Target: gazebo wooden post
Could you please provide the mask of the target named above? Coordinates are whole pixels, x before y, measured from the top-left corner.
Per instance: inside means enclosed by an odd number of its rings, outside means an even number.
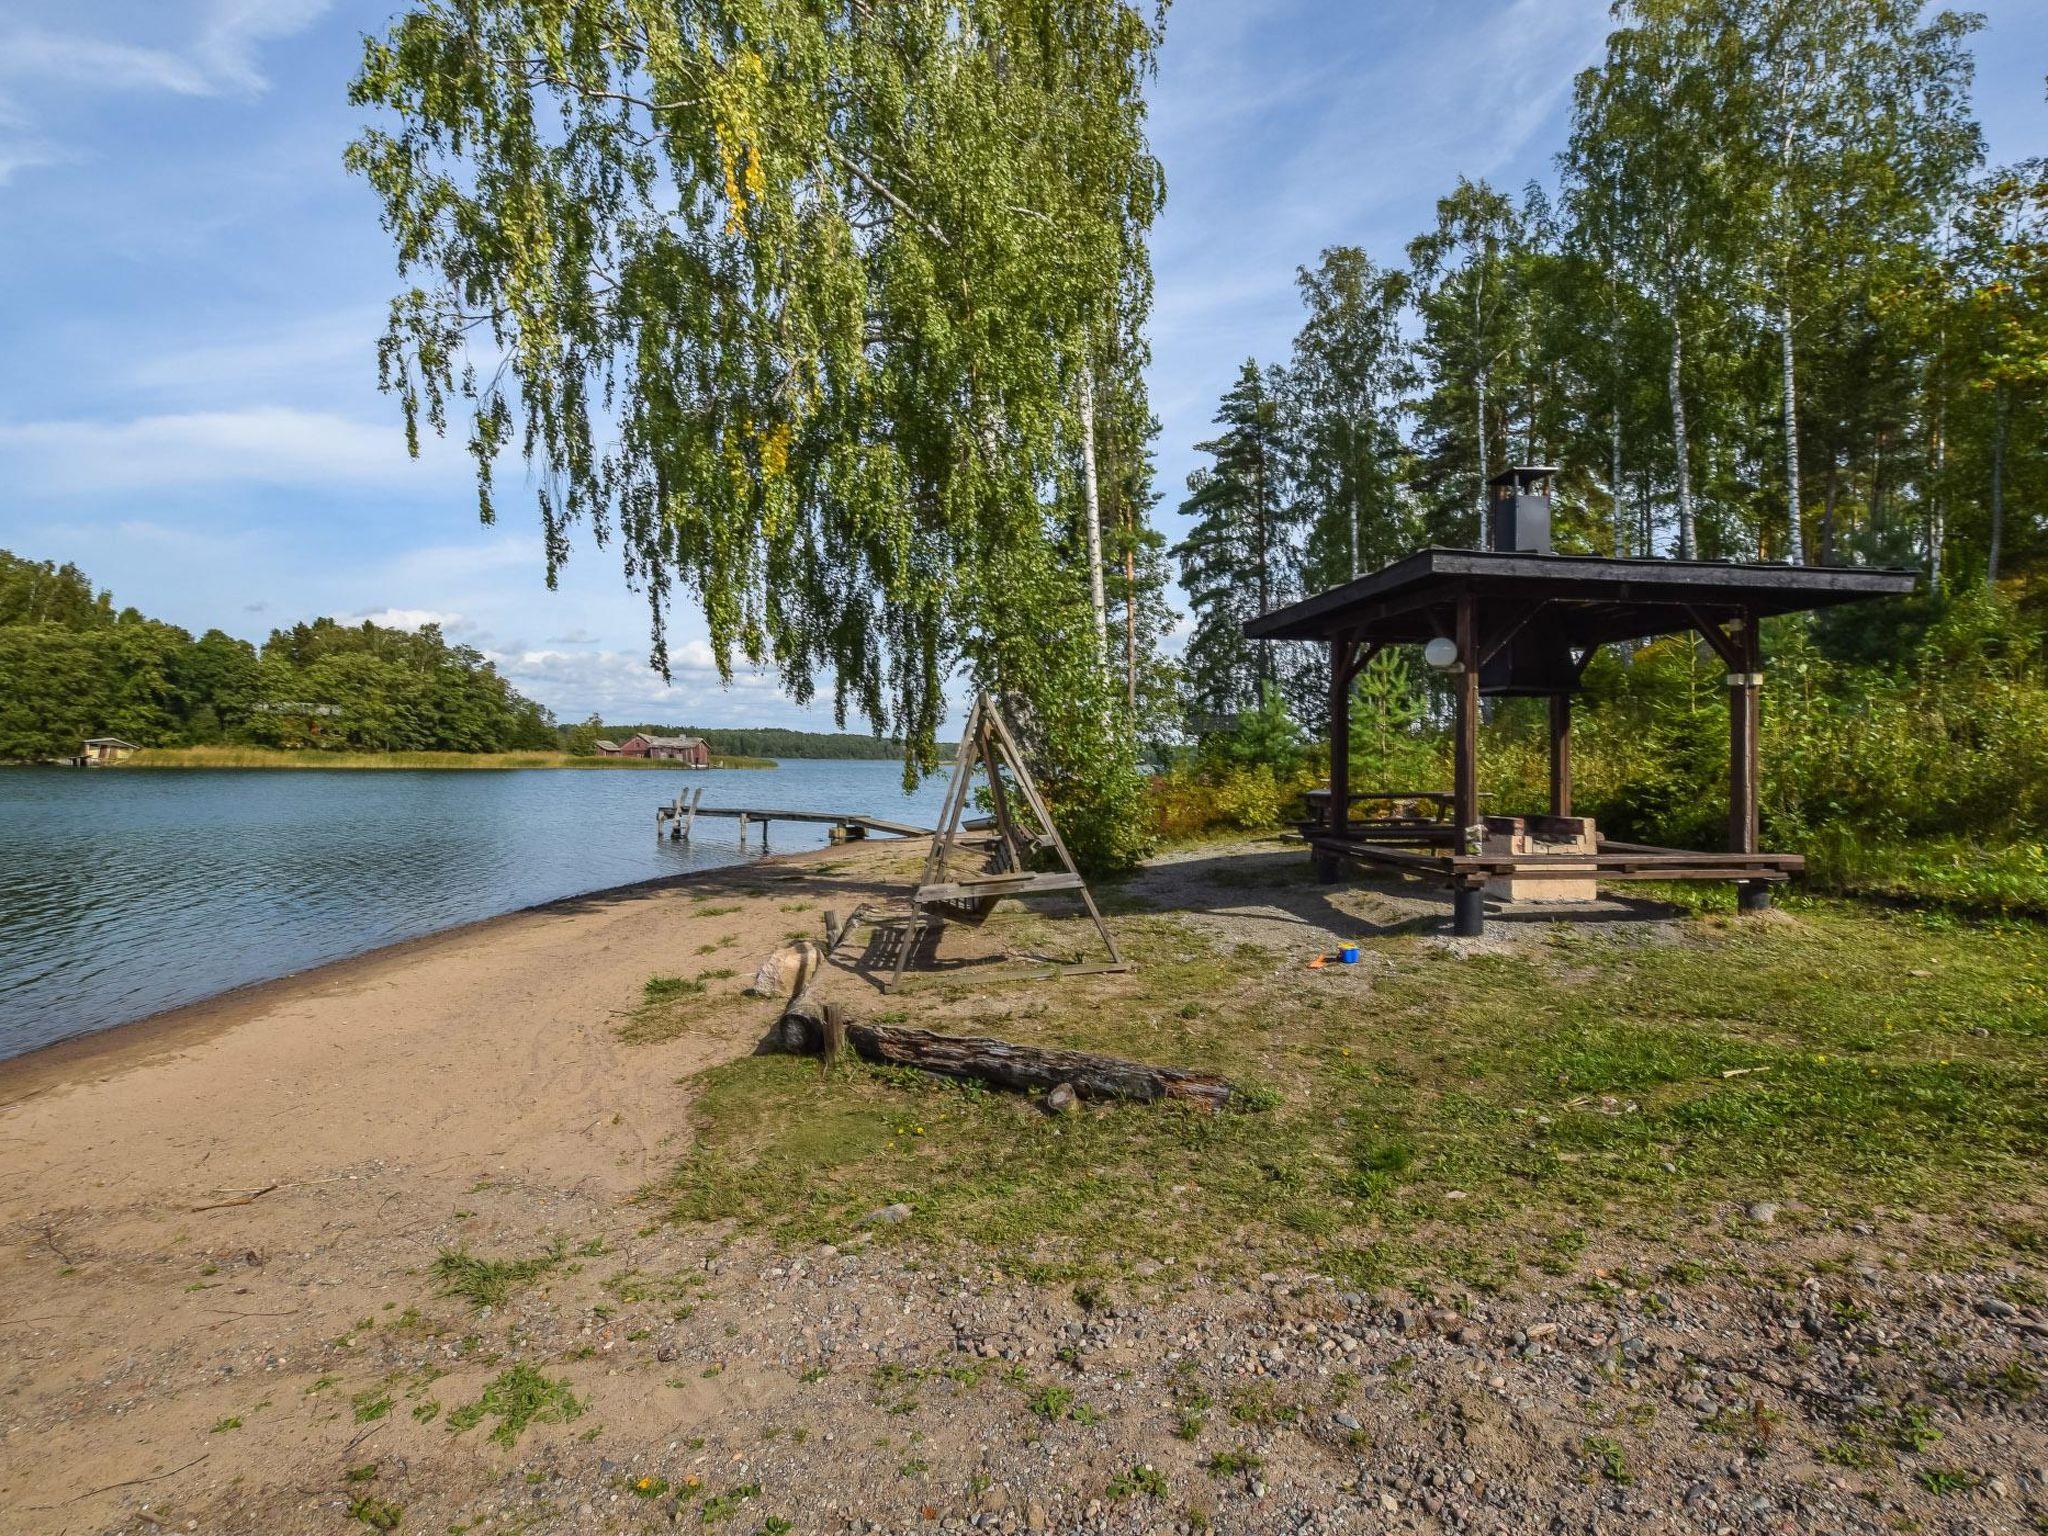
[[[1352,638],[1348,632],[1340,632],[1330,640],[1330,689],[1329,700],[1330,760],[1329,800],[1326,809],[1326,827],[1333,836],[1340,837],[1347,831],[1349,816],[1349,712]],[[1318,854],[1315,867],[1319,881],[1333,884],[1340,876],[1340,861],[1334,854]]]
[[[1479,689],[1480,658],[1475,597],[1468,587],[1457,596],[1455,628],[1458,657],[1455,732],[1454,813],[1457,825],[1457,853],[1478,854],[1483,846],[1477,775],[1478,761]],[[1454,934],[1466,937],[1478,937],[1484,931],[1483,881],[1461,875],[1453,885]]]
[[[1739,665],[1730,677],[1730,781],[1729,848],[1736,854],[1754,854],[1759,851],[1760,825],[1759,821],[1761,646],[1758,620],[1753,610],[1744,612],[1733,643]],[[1744,911],[1760,911],[1770,907],[1770,885],[1763,881],[1744,881],[1737,885],[1738,909]]]
[[[1570,694],[1560,693],[1549,696],[1549,762],[1550,812],[1553,816],[1568,817],[1572,815],[1572,769],[1570,733],[1572,704]]]

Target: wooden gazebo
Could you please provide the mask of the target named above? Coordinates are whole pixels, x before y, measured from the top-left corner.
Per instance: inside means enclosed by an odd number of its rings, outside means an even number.
[[[1320,641],[1330,648],[1331,777],[1327,795],[1314,797],[1318,817],[1304,828],[1323,879],[1334,880],[1345,860],[1435,880],[1453,891],[1455,933],[1469,937],[1483,932],[1486,888],[1583,889],[1618,880],[1724,880],[1736,882],[1743,911],[1768,907],[1770,887],[1803,870],[1802,857],[1760,852],[1757,788],[1761,661],[1757,624],[1765,617],[1911,592],[1916,575],[1904,570],[1573,556],[1549,552],[1549,470],[1521,467],[1493,481],[1490,551],[1426,548],[1378,571],[1267,614],[1244,625],[1251,639]],[[1730,811],[1726,852],[1699,852],[1612,841],[1572,813],[1570,705],[1591,656],[1604,644],[1689,631],[1699,632],[1727,665],[1730,696]],[[1455,777],[1450,795],[1352,791],[1349,759],[1350,685],[1364,665],[1387,645],[1433,643],[1431,654],[1455,679]],[[1545,696],[1550,701],[1549,817],[1484,817],[1477,765],[1481,695]],[[1391,817],[1355,818],[1360,803],[1395,801]],[[1436,803],[1434,816],[1413,808]]]

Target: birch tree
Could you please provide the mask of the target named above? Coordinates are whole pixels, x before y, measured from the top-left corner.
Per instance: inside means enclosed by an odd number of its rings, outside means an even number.
[[[1565,155],[1567,208],[1628,279],[1657,306],[1667,330],[1666,384],[1671,416],[1678,559],[1696,558],[1699,550],[1686,390],[1688,335],[1718,328],[1724,315],[1730,235],[1746,221],[1742,203],[1755,192],[1740,182],[1725,134],[1734,83],[1741,75],[1743,39],[1726,8],[1687,0],[1625,0],[1616,10],[1624,24],[1609,37],[1604,65],[1583,72],[1576,83],[1573,133]]]
[[[496,517],[500,462],[523,462],[534,490],[550,582],[580,540],[615,544],[650,609],[653,663],[666,671],[668,613],[679,595],[695,602],[721,675],[739,661],[770,668],[799,702],[829,673],[835,706],[909,742],[908,771],[932,766],[949,675],[959,662],[1053,732],[1101,714],[1067,714],[1068,692],[1100,688],[1086,586],[1057,554],[1071,533],[1048,498],[1075,440],[1085,342],[1134,289],[1126,279],[1163,193],[1144,135],[1143,95],[1164,8],[1112,0],[862,0],[414,0],[366,48],[352,99],[377,114],[347,157],[377,194],[402,270],[380,361],[410,433],[460,431],[476,460],[480,514]],[[1129,753],[1104,740],[1099,761],[1110,779]]]
[[[1412,241],[1408,248],[1416,305],[1424,324],[1421,351],[1438,377],[1455,376],[1470,387],[1476,482],[1472,502],[1480,540],[1484,538],[1487,483],[1495,469],[1488,450],[1495,430],[1491,393],[1493,371],[1514,347],[1513,311],[1517,222],[1513,202],[1497,189],[1461,177],[1453,191],[1438,201],[1435,228]]]
[[[1844,295],[1897,252],[1910,257],[1925,249],[1967,170],[1981,154],[1981,137],[1967,107],[1972,64],[1966,41],[1982,19],[1944,11],[1928,19],[1922,0],[1755,0],[1744,21],[1750,44],[1743,95],[1753,114],[1747,127],[1756,176],[1769,188],[1754,249],[1753,281],[1778,343],[1786,496],[1786,557],[1793,563],[1805,562],[1801,491],[1797,338],[1803,317],[1827,326]],[[1728,115],[1739,122],[1743,100],[1735,100]]]

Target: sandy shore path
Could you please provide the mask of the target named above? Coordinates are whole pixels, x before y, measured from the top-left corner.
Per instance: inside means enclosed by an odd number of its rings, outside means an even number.
[[[312,1529],[336,1529],[331,1509],[350,1445],[369,1432],[393,1441],[391,1414],[363,1418],[362,1383],[334,1363],[352,1335],[416,1315],[436,1254],[453,1247],[530,1250],[547,1242],[599,1245],[634,1216],[628,1203],[685,1135],[686,1074],[752,1048],[774,1007],[737,996],[762,955],[796,930],[819,934],[823,906],[851,907],[907,849],[879,845],[781,859],[562,902],[398,946],[0,1066],[0,1530],[44,1532],[213,1528],[233,1489],[269,1511],[246,1528],[279,1530],[287,1508]],[[618,1031],[650,976],[720,973],[713,1022],[665,1042],[623,1044]]]

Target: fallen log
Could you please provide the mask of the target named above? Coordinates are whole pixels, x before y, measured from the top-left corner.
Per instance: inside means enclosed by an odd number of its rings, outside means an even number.
[[[790,1001],[778,1025],[780,1047],[794,1054],[836,1054],[841,1041],[863,1059],[877,1064],[908,1067],[951,1078],[975,1081],[1017,1091],[1070,1086],[1080,1098],[1089,1100],[1186,1101],[1214,1110],[1229,1102],[1234,1085],[1218,1075],[1137,1062],[1091,1052],[1026,1045],[988,1037],[961,1037],[901,1026],[863,1024],[851,1019],[837,1004],[823,1004],[807,990]]]

